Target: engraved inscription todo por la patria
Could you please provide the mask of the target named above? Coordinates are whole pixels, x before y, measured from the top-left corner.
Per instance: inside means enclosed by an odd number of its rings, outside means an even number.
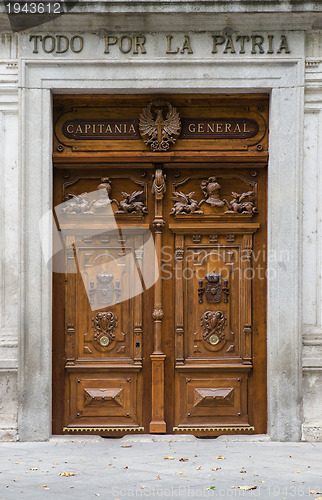
[[[213,34],[208,35],[208,42],[203,48],[203,54],[206,58],[212,54],[242,55],[279,54],[283,55],[292,53],[287,35],[257,34],[250,35],[237,33],[233,35]],[[33,34],[28,37],[33,53],[60,54],[73,53],[77,54],[86,50],[87,46],[90,47],[89,41],[86,36],[76,35],[45,35]],[[101,54],[114,56],[118,54],[145,55],[153,52],[153,35],[135,34],[107,34],[102,37]],[[161,37],[158,47],[159,55],[190,55],[197,52],[197,35],[190,35],[178,34],[174,35],[168,34]]]

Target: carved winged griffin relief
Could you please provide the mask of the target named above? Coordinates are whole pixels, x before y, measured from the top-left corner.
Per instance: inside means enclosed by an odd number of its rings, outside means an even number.
[[[195,192],[190,192],[192,193],[185,194],[179,191],[173,192],[172,200],[175,201],[174,205],[170,212],[170,215],[183,213],[188,214],[196,213],[201,215],[203,212],[202,210],[198,210],[200,205],[197,201],[193,199]]]
[[[228,209],[225,213],[227,214],[232,213],[236,213],[253,214],[258,213],[258,209],[256,207],[254,203],[254,198],[255,196],[253,191],[249,191],[241,194],[235,193],[237,192],[232,192],[232,199],[229,203],[226,199],[224,201]]]
[[[134,191],[133,193],[129,194],[125,192],[122,192],[123,199],[119,203],[117,200],[113,200],[117,204],[118,210],[116,213],[142,213],[147,214],[148,212],[147,208],[144,204],[144,200],[143,191]]]
[[[87,199],[88,192],[81,193],[83,194],[76,195],[72,193],[68,193],[68,203],[61,211],[62,214],[70,215],[77,214],[91,214],[95,213],[91,210],[92,204],[93,206],[93,201],[89,202]]]
[[[180,191],[174,191],[172,199],[173,199],[175,203],[170,212],[170,215],[174,215],[183,214],[187,215],[194,214],[202,214],[205,212],[200,209],[201,205],[206,203],[215,209],[214,212],[217,214],[246,214],[250,215],[257,214],[258,210],[255,205],[257,197],[256,192],[256,186],[253,190],[239,194],[239,193],[232,191],[231,195],[232,199],[229,201],[226,199],[220,197],[221,187],[216,176],[212,176],[207,179],[203,180],[200,185],[201,191],[203,192],[204,198],[198,201],[193,198],[196,192],[191,192],[187,194]],[[191,178],[187,177],[179,182],[174,182],[173,185],[178,186],[188,181]],[[242,181],[250,183],[247,179],[242,178]],[[206,215],[210,215],[208,212]]]
[[[98,213],[111,205],[112,201],[109,197],[112,188],[111,183],[109,178],[102,178],[101,182],[97,188],[98,195],[98,199],[92,199],[89,193],[85,192],[81,194],[77,195],[72,193],[68,193],[68,199],[66,205],[62,210],[62,214],[70,215],[77,214],[93,214]]]
[[[123,199],[119,201],[115,199],[111,199],[110,196],[112,189],[110,178],[102,178],[95,192],[97,195],[93,200],[93,194],[85,192],[77,195],[72,193],[68,193],[68,200],[61,212],[66,215],[83,214],[88,214],[95,215],[99,214],[104,215],[112,213],[111,205],[115,203],[118,208],[117,214],[127,214],[136,213],[147,214],[148,212],[145,202],[146,197],[143,190],[130,193],[121,192]],[[130,179],[136,182],[135,179]]]
[[[152,151],[168,151],[171,145],[175,143],[181,132],[181,122],[179,114],[175,108],[168,102],[161,100],[154,100],[143,110],[140,116],[139,125],[140,133],[145,143],[150,147]]]

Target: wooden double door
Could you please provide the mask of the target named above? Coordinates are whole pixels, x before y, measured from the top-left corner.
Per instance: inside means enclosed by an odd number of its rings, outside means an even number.
[[[54,191],[57,224],[65,249],[60,254],[64,269],[54,273],[53,346],[53,433],[78,432],[115,436],[131,433],[192,433],[198,436],[208,436],[226,433],[265,433],[266,426],[266,167],[246,164],[187,163],[161,163],[60,166],[55,168]]]

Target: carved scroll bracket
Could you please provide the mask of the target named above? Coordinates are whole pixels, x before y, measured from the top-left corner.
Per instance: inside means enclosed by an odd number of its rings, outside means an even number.
[[[165,185],[166,175],[162,173],[164,172],[160,168],[155,170],[155,174],[153,176],[152,194],[154,194],[156,200],[162,200],[166,191],[166,183]]]

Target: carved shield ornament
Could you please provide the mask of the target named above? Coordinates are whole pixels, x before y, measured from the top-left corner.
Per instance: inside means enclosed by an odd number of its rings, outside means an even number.
[[[168,102],[161,100],[153,100],[142,112],[139,121],[139,127],[140,133],[145,143],[149,146],[152,151],[158,152],[164,152],[169,150],[171,145],[175,143],[181,132],[181,122],[179,114],[176,109]]]

